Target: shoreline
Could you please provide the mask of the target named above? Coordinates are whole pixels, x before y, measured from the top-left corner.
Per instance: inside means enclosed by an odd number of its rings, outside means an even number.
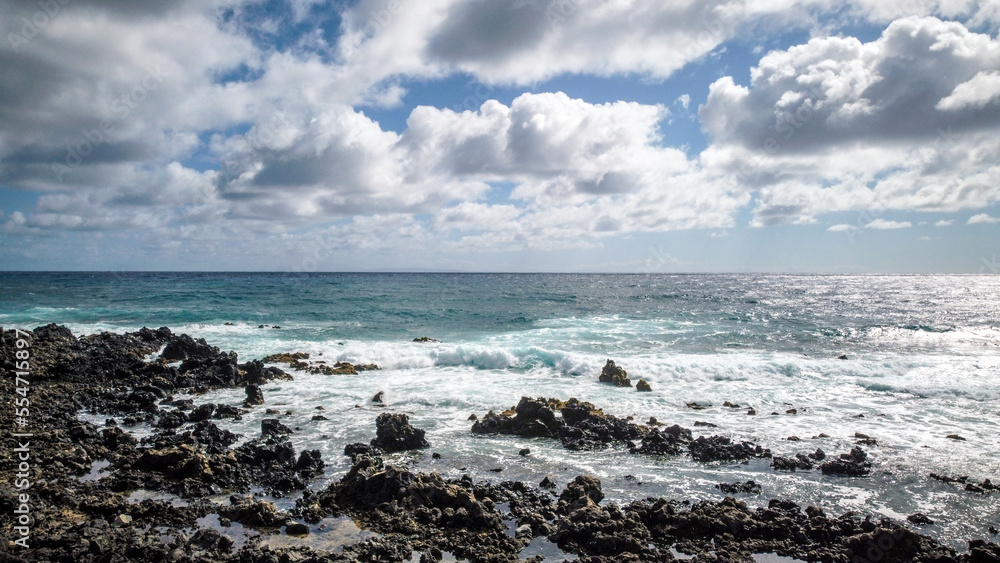
[[[805,560],[952,561],[1000,561],[1000,546],[977,541],[963,554],[888,520],[862,519],[859,515],[828,516],[820,509],[769,498],[766,508],[753,509],[736,498],[688,503],[662,498],[620,505],[604,502],[599,482],[584,475],[553,491],[532,483],[477,483],[469,479],[449,480],[388,465],[377,452],[355,452],[352,470],[323,490],[302,494],[324,469],[318,452],[293,450],[280,423],[262,428],[262,435],[233,449],[235,438],[211,421],[239,415],[240,408],[266,408],[259,405],[198,407],[179,419],[170,404],[174,392],[254,386],[290,375],[257,361],[245,362],[204,342],[163,329],[76,337],[63,327],[47,324],[23,339],[30,344],[30,466],[37,475],[26,489],[18,489],[15,437],[5,440],[0,458],[1,521],[8,538],[16,538],[14,511],[27,504],[33,520],[26,544],[0,545],[8,560],[291,561],[392,560],[438,560],[446,553],[476,561],[512,561],[538,537],[565,550],[565,558],[592,561],[671,560],[676,552],[719,561],[752,561],[753,553],[776,553]],[[294,535],[328,518],[348,516],[378,535],[327,554],[296,546]],[[626,423],[609,415],[591,416],[592,405],[580,413],[582,440],[603,436],[602,424],[621,429],[643,454],[669,455],[674,444],[658,429],[649,444]],[[235,550],[232,539],[218,531],[224,519],[251,529],[284,530],[291,546],[274,550],[251,541]],[[82,407],[128,424],[137,421],[155,424],[157,432],[143,445],[116,424],[103,429],[76,419]],[[15,397],[16,333],[7,330],[0,354],[4,397]],[[130,504],[126,499],[137,491],[177,494],[188,506],[152,499]],[[713,456],[712,452],[745,454],[741,444],[702,443],[708,460],[738,459]],[[295,508],[284,514],[266,499],[272,494],[297,499]],[[81,482],[101,460],[108,460],[105,478]],[[521,423],[538,421],[540,408],[528,401]],[[13,405],[0,413],[0,419],[7,428],[16,428]],[[407,421],[395,421],[395,436],[410,432]],[[219,527],[199,526],[199,521],[217,514]],[[522,423],[513,433],[539,432]],[[165,345],[162,359],[146,360]],[[563,437],[547,426],[548,437]],[[184,362],[178,367],[167,366],[167,360]],[[193,429],[175,432],[193,422]],[[555,420],[568,420],[566,411]],[[18,494],[30,495],[24,504]]]

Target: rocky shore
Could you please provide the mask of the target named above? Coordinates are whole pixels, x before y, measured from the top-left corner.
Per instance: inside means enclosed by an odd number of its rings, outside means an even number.
[[[517,561],[528,546],[544,544],[563,554],[559,559],[586,561],[753,561],[753,554],[773,553],[800,560],[842,562],[1000,562],[1000,545],[973,540],[962,554],[895,522],[851,513],[835,515],[780,499],[759,500],[760,487],[752,482],[718,484],[725,500],[693,503],[684,499],[650,498],[624,505],[605,501],[600,480],[582,474],[561,487],[552,481],[488,483],[412,471],[388,461],[387,452],[428,447],[423,430],[412,426],[405,414],[387,412],[372,420],[372,442],[342,445],[353,462],[348,473],[325,488],[311,487],[326,468],[318,450],[296,451],[288,437],[290,430],[275,419],[263,419],[259,434],[237,446],[238,437],[215,423],[267,405],[261,384],[291,376],[258,360],[240,363],[236,354],[164,328],[76,337],[67,328],[48,324],[20,337],[30,344],[28,386],[30,437],[15,439],[18,362],[15,331],[4,331],[0,355],[4,408],[0,410],[0,424],[9,431],[0,448],[0,561],[186,561],[260,563],[356,561]],[[768,448],[719,435],[695,436],[691,429],[615,418],[592,404],[571,400],[525,398],[508,411],[477,416],[471,432],[553,439],[575,451],[621,446],[635,455],[686,456],[705,464],[741,462],[753,458],[770,458],[774,471],[818,470],[833,475],[864,476],[870,464],[861,446],[836,456],[818,450],[787,458],[773,457]],[[319,550],[304,539],[330,521],[346,518],[361,527],[367,537]],[[247,400],[239,404],[195,404],[175,396],[223,388],[244,388]],[[352,376],[377,366],[324,365],[290,353],[271,361],[303,366],[330,376]],[[981,495],[997,490],[992,483],[936,475],[932,476]],[[257,530],[262,535],[238,543],[226,529]],[[18,478],[20,453],[28,453],[28,486]],[[101,427],[78,419],[83,409],[107,419]],[[140,422],[155,430],[140,441],[129,430]],[[272,500],[283,497],[295,500],[293,509],[280,511]],[[267,537],[287,538],[279,545],[268,545]],[[18,522],[23,512],[31,523]]]

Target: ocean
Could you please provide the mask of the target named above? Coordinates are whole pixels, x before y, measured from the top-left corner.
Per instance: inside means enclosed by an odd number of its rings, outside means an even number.
[[[238,421],[219,421],[219,425],[252,438],[258,434],[265,407],[280,410],[297,449],[319,448],[328,467],[317,488],[341,477],[350,466],[343,445],[374,438],[376,416],[382,411],[406,412],[415,426],[426,429],[431,449],[391,456],[417,470],[492,481],[521,480],[537,484],[547,474],[561,484],[582,473],[600,477],[608,502],[623,503],[656,495],[692,501],[723,498],[715,483],[754,480],[763,486],[762,496],[741,497],[752,505],[776,497],[819,506],[832,516],[849,511],[900,520],[921,511],[937,523],[918,530],[963,551],[968,539],[991,539],[988,526],[1000,527],[999,497],[973,493],[929,477],[929,473],[1000,479],[1000,276],[897,276],[156,273],[0,273],[0,327],[29,328],[52,322],[68,326],[76,334],[166,326],[239,354],[241,362],[279,352],[309,352],[314,359],[378,364],[382,369],[357,375],[316,375],[290,371],[296,379],[264,385],[265,402]],[[862,433],[878,442],[865,448],[873,464],[871,476],[860,478],[825,476],[819,471],[778,472],[764,459],[742,464],[704,465],[684,456],[663,458],[630,454],[625,448],[573,453],[554,440],[472,435],[469,415],[512,408],[522,396],[588,400],[610,414],[690,427],[696,436],[717,434],[755,442],[785,456],[822,449],[832,455],[848,452]],[[599,384],[597,378],[607,358],[651,384],[651,394]],[[196,402],[242,403],[242,390],[223,390],[193,397]],[[104,416],[83,412],[80,417],[103,425]],[[384,406],[370,402],[377,391],[384,391]],[[311,421],[319,405],[327,421]],[[440,342],[414,343],[421,336]]]

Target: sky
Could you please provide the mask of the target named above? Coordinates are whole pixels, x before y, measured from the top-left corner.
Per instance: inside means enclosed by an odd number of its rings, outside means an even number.
[[[169,0],[123,3],[106,0],[19,0],[0,3],[0,270],[431,271],[927,273],[1000,273],[1000,0],[334,0]]]

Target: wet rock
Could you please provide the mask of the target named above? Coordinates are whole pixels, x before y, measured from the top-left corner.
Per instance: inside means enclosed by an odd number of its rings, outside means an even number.
[[[916,561],[954,560],[954,554],[951,550],[934,544],[930,538],[923,537],[908,529],[891,525],[886,522],[880,524],[871,531],[853,536],[845,539],[844,545],[849,556],[867,557],[868,554],[877,553],[881,561],[905,562]]]
[[[615,505],[601,507],[594,505],[590,499],[585,499],[587,503],[558,521],[555,532],[549,538],[565,550],[592,555],[594,561],[627,560],[637,561],[656,560],[666,560],[650,553],[651,534],[638,515],[630,511],[624,512]]]
[[[667,428],[655,429],[649,432],[643,437],[640,445],[631,449],[632,453],[651,455],[680,455],[692,440],[691,431],[676,425]]]
[[[291,429],[281,423],[276,419],[262,419],[261,424],[261,437],[289,435],[293,433]]]
[[[598,478],[591,476],[577,476],[573,481],[569,482],[559,496],[559,510],[562,512],[569,512],[588,505],[588,503],[595,504],[599,504],[604,497],[601,487],[601,483]]]
[[[557,487],[557,484],[549,476],[545,476],[539,484],[539,487],[543,489],[553,489]]]
[[[310,358],[310,354],[302,352],[293,352],[289,353],[281,353],[269,355],[261,359],[261,363],[282,363],[290,365]]]
[[[987,543],[982,540],[969,540],[969,559],[974,563],[995,563],[1000,562],[1000,546],[994,543]]]
[[[867,460],[867,454],[860,446],[856,446],[847,454],[841,454],[839,459],[834,460],[823,463],[820,467],[823,474],[828,475],[859,476],[865,476],[869,474],[871,465]]]
[[[714,486],[726,494],[749,494],[758,495],[762,493],[762,486],[751,479],[745,482],[727,483],[720,483]]]
[[[134,449],[138,442],[134,437],[117,427],[113,427],[102,430],[100,434],[104,445],[107,449],[113,452],[124,451],[130,449]]]
[[[374,403],[383,403],[384,395],[384,391],[379,391],[372,397],[371,401]]]
[[[164,349],[160,356],[163,360],[172,361],[187,360],[191,358],[203,358],[207,359],[217,357],[220,352],[218,348],[210,345],[203,338],[196,340],[186,334],[172,337]]]
[[[228,430],[221,429],[210,421],[203,421],[198,423],[190,430],[179,437],[182,439],[189,437],[193,438],[199,448],[208,454],[224,454],[232,444],[234,444],[240,436]]]
[[[408,415],[402,414],[382,413],[376,420],[376,437],[371,441],[371,445],[387,452],[395,452],[430,447],[425,437],[425,430],[413,427],[409,422]]]
[[[652,390],[650,385],[644,379],[640,379],[636,384],[636,390],[642,392],[651,392]]]
[[[813,459],[806,455],[802,454],[797,454],[793,458],[776,456],[772,460],[771,467],[776,470],[792,471],[801,470],[811,470],[814,466]]]
[[[564,448],[574,450],[589,450],[602,448],[616,442],[631,445],[630,442],[644,437],[649,430],[613,416],[605,414],[591,405],[580,403],[571,399],[560,411],[565,424],[559,429],[559,438]]]
[[[957,434],[951,434],[945,437],[949,439],[957,441],[965,441],[967,440],[963,437]]]
[[[503,434],[516,435],[524,437],[558,437],[559,429],[563,426],[563,421],[557,418],[554,407],[562,407],[557,401],[522,397],[519,403],[513,410],[513,416],[505,413],[499,415],[491,411],[473,424],[471,432],[482,434]]]
[[[519,456],[526,456],[530,454],[531,450],[528,448],[523,448],[519,450]]]
[[[214,419],[234,419],[239,420],[244,412],[238,408],[230,405],[217,405],[212,417]]]
[[[317,448],[312,450],[305,450],[301,452],[295,466],[295,471],[306,479],[310,479],[323,472],[324,464],[322,460],[321,453]]]
[[[934,521],[929,518],[929,517],[922,513],[915,513],[910,515],[906,518],[908,522],[919,525],[929,525],[934,524]]]
[[[703,421],[696,421],[694,424],[695,427],[713,428],[717,428],[719,426],[718,425],[711,423]]]
[[[188,417],[183,411],[175,410],[176,411],[163,412],[160,416],[156,423],[157,428],[161,428],[172,429],[177,428],[188,422]]]
[[[192,422],[201,422],[212,418],[217,406],[213,403],[207,403],[194,408],[191,413],[188,414],[188,420]]]
[[[292,520],[290,520],[284,523],[285,529],[285,533],[288,535],[304,536],[309,534],[310,530],[309,526]]]
[[[273,503],[256,499],[251,496],[242,495],[233,495],[230,499],[230,505],[219,509],[219,514],[233,521],[254,529],[278,529],[289,519],[285,513],[278,511]]]
[[[967,491],[977,493],[986,494],[997,491],[1000,491],[1000,485],[993,484],[989,478],[980,483],[969,480],[966,476],[966,480],[964,489]]]
[[[279,368],[273,366],[269,367],[265,367],[263,360],[253,360],[244,364],[240,364],[238,367],[243,373],[243,377],[247,384],[251,384],[260,385],[273,380],[293,380],[292,376],[286,373]]]
[[[608,359],[599,377],[599,382],[612,384],[618,387],[631,387],[632,383],[627,376],[627,372],[622,368],[616,365],[613,360]]]
[[[233,544],[232,540],[224,536],[217,530],[210,528],[204,528],[198,530],[187,543],[188,546],[196,550],[227,553],[231,550]]]
[[[361,443],[354,443],[345,445],[344,454],[352,458],[352,462],[356,462],[357,457],[362,455],[367,456],[377,455],[381,451],[369,444]]]
[[[245,389],[246,397],[243,404],[247,407],[264,404],[264,396],[262,391],[258,385],[254,384],[248,384]]]
[[[438,340],[424,336],[424,337],[413,338],[413,342],[422,343],[435,343],[440,341]]]
[[[689,450],[692,458],[702,463],[745,461],[755,457],[764,458],[771,458],[771,451],[751,442],[733,442],[729,437],[719,436],[706,437],[702,436],[688,444]]]
[[[199,481],[212,478],[213,474],[209,458],[190,444],[182,444],[175,447],[147,450],[132,464],[133,468],[149,472],[161,474],[168,478],[180,480],[189,479]]]

